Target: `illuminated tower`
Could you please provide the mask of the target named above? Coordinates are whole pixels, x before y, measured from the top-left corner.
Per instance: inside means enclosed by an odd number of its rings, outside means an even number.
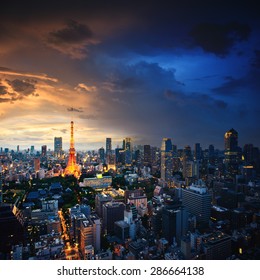
[[[224,137],[225,151],[225,162],[228,174],[233,175],[237,174],[238,172],[238,132],[232,128],[233,129],[231,129],[225,133]]]
[[[74,123],[75,122],[71,121],[71,135],[70,142],[69,157],[67,166],[64,173],[66,175],[74,175],[75,177],[79,177],[81,173],[80,171],[80,167],[77,165],[76,160],[76,153],[74,145]]]

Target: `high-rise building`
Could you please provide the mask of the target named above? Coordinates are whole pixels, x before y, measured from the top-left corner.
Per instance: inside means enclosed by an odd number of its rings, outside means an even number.
[[[112,139],[110,138],[106,138],[106,157],[110,156],[112,153]]]
[[[170,138],[163,138],[162,142],[161,151],[161,179],[165,181],[166,183],[170,182],[172,178],[173,168],[173,162],[172,147],[172,143]]]
[[[62,137],[55,137],[54,140],[54,155],[58,157],[60,157],[62,153]]]
[[[201,243],[202,250],[205,255],[205,259],[208,260],[222,260],[226,259],[231,256],[231,245],[232,241],[231,240],[231,236],[228,235],[220,231],[219,231],[212,233],[203,235],[202,238],[202,245]]]
[[[34,168],[35,172],[38,172],[40,169],[40,158],[35,158],[34,161]]]
[[[183,160],[189,161],[193,159],[192,158],[191,148],[188,144],[187,147],[186,145],[183,151]]]
[[[98,151],[99,153],[99,157],[102,163],[106,162],[105,161],[105,150],[102,146]]]
[[[30,151],[31,154],[34,154],[35,148],[34,146],[31,146]]]
[[[124,216],[125,204],[121,202],[108,202],[103,205],[103,230],[108,234],[113,234],[114,232],[114,224],[116,221],[123,220],[124,218]]]
[[[46,157],[47,153],[47,146],[45,145],[44,144],[41,148],[41,155],[42,157]]]
[[[115,151],[115,159],[117,165],[119,163],[124,164],[125,158],[125,153],[123,148],[116,148]]]
[[[201,150],[200,143],[196,143],[195,146],[194,155],[194,159],[198,161],[201,160]]]
[[[132,163],[132,143],[131,138],[127,137],[128,138],[125,138],[125,164],[127,165],[131,165]]]
[[[185,235],[187,231],[188,227],[188,214],[186,209],[184,208],[174,209],[170,209],[164,208],[162,211],[162,237],[163,237],[170,243],[168,244],[173,244],[174,240],[174,238],[176,242],[180,244],[181,238],[181,236]]]
[[[183,206],[185,206],[190,213],[196,216],[197,221],[202,225],[200,226],[207,226],[210,218],[211,204],[212,197],[202,180],[198,180],[198,184],[193,184],[185,189],[182,189],[182,200]]]
[[[86,259],[85,255],[86,247],[89,246],[93,246],[96,252],[100,250],[101,241],[100,243],[101,235],[101,225],[99,217],[95,214],[90,214],[90,215],[86,217],[87,218],[81,220],[80,229],[80,235],[81,233],[80,240],[80,249],[83,255],[84,259]]]
[[[71,121],[71,133],[70,142],[69,157],[68,161],[67,166],[64,173],[66,175],[74,175],[75,177],[79,177],[81,173],[80,168],[77,164],[76,159],[76,151],[74,145],[74,123],[75,122]]]
[[[112,201],[112,197],[110,195],[101,193],[97,193],[95,197],[95,210],[99,217],[102,218],[103,216],[103,206],[104,204]]]
[[[144,145],[144,165],[147,166],[151,166],[151,146],[149,145]]]
[[[225,151],[225,161],[226,167],[228,174],[232,175],[236,175],[238,171],[238,132],[236,131],[233,128],[231,129],[225,133],[224,137]]]

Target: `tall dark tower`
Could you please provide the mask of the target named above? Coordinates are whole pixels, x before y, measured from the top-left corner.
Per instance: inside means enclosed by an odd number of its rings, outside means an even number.
[[[74,123],[75,122],[71,121],[71,133],[70,142],[69,157],[67,166],[64,173],[66,175],[74,175],[75,177],[79,177],[81,173],[80,170],[79,166],[77,165],[76,158],[76,153],[74,145]]]
[[[166,183],[170,182],[172,178],[173,166],[173,160],[172,147],[172,143],[170,138],[163,138],[162,142],[161,151],[161,179],[165,181]]]
[[[231,129],[225,133],[224,137],[225,151],[225,162],[227,171],[229,175],[236,175],[238,171],[238,132],[232,128],[233,129]]]

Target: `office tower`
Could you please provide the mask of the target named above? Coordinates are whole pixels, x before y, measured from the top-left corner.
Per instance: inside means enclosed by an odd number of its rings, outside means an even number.
[[[103,231],[107,233],[108,234],[113,234],[114,232],[114,224],[116,221],[123,220],[124,218],[124,216],[125,204],[121,202],[109,202],[103,205]]]
[[[132,163],[132,145],[131,138],[127,137],[129,138],[125,138],[125,164],[127,165],[131,165]]]
[[[160,238],[162,233],[162,208],[160,207],[158,207],[154,209],[151,219],[151,223],[152,229],[155,234],[156,238]]]
[[[226,259],[231,256],[231,246],[232,242],[231,240],[231,236],[228,235],[220,231],[218,231],[213,233],[207,234],[201,236],[202,243],[201,244],[202,250],[205,255],[205,259],[208,260],[222,260]]]
[[[233,128],[231,129],[225,133],[224,137],[225,151],[225,161],[227,172],[231,175],[236,175],[238,171],[238,132],[236,131]]]
[[[18,244],[22,244],[24,241],[24,234],[23,221],[22,212],[14,205],[1,203],[0,206],[0,259],[6,259],[10,254],[13,246]]]
[[[209,145],[208,154],[209,164],[214,165],[215,163],[215,149],[213,145]]]
[[[108,158],[112,153],[112,139],[110,138],[106,138],[106,156],[107,160]]]
[[[201,150],[200,143],[196,143],[195,145],[194,154],[194,159],[198,161],[201,160]]]
[[[140,167],[142,163],[142,157],[141,152],[139,149],[135,151],[134,154],[134,158],[133,158],[135,162],[137,167]]]
[[[182,172],[183,176],[184,179],[189,177],[193,177],[195,173],[194,170],[194,166],[195,168],[194,162],[189,160],[184,160],[183,163],[183,168]]]
[[[86,253],[85,255],[86,247],[89,246],[93,246],[96,252],[100,250],[101,240],[100,242],[101,236],[101,225],[99,217],[95,214],[90,214],[90,215],[80,221],[80,250],[85,260],[86,258]]]
[[[34,154],[35,147],[33,146],[31,146],[30,151],[31,154]]]
[[[62,154],[62,137],[55,137],[54,140],[54,154],[56,157],[60,157]]]
[[[35,158],[34,161],[34,168],[35,172],[38,172],[40,169],[40,158]]]
[[[189,145],[185,146],[185,147],[183,151],[183,160],[189,161],[193,160],[192,159],[191,147]]]
[[[122,148],[116,148],[115,151],[115,160],[116,164],[120,164],[118,163],[124,164],[124,149]]]
[[[105,150],[102,146],[98,151],[99,153],[99,157],[102,163],[105,163]]]
[[[163,138],[162,142],[161,151],[161,179],[165,181],[166,183],[170,182],[172,178],[173,168],[173,164],[172,147],[172,143],[170,138]]]
[[[47,153],[47,146],[45,145],[44,144],[41,148],[41,155],[42,157],[46,157]]]
[[[147,166],[151,166],[151,146],[149,145],[144,145],[144,165]]]
[[[186,208],[172,209],[163,208],[162,211],[162,237],[163,237],[170,243],[168,244],[173,244],[175,240],[179,245],[181,240],[181,236],[186,234],[188,227],[188,214]]]
[[[66,175],[74,175],[75,177],[79,177],[81,173],[80,171],[80,167],[77,165],[76,158],[76,151],[74,145],[74,123],[75,122],[71,121],[71,133],[70,142],[69,157],[68,161],[67,166],[64,173]]]
[[[21,151],[20,150],[20,148],[18,144],[17,146],[17,152]]]
[[[197,221],[201,224],[202,227],[208,225],[210,217],[211,205],[211,195],[202,180],[198,180],[198,184],[193,184],[185,189],[182,189],[182,198],[183,206],[187,208],[188,212],[196,216]]]
[[[253,144],[245,144],[243,149],[243,153],[244,159],[246,162],[247,163],[252,163],[254,159],[253,154],[254,149]]]
[[[117,237],[124,242],[126,242],[124,241],[130,237],[130,226],[126,221],[122,220],[118,221],[117,220],[114,224],[114,232]]]
[[[103,206],[104,204],[112,201],[112,197],[110,195],[101,193],[97,193],[95,197],[95,210],[99,217],[102,218],[103,216]]]

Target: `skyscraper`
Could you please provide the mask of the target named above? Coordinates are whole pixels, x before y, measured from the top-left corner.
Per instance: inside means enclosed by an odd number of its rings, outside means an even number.
[[[146,166],[150,166],[151,164],[151,146],[149,145],[144,145],[144,165]]]
[[[170,244],[174,244],[173,243],[174,238],[180,245],[181,237],[182,235],[186,234],[186,233],[188,226],[188,217],[187,210],[184,208],[174,209],[170,209],[164,208],[162,211],[162,236],[167,239],[167,240]]]
[[[193,184],[185,189],[182,189],[183,206],[185,206],[190,213],[196,216],[197,221],[203,226],[207,226],[209,222],[210,217],[211,203],[211,194],[209,193],[207,188],[202,181],[203,180],[199,180],[197,184]]]
[[[47,146],[45,145],[44,144],[41,148],[41,156],[45,157],[47,154]]]
[[[76,153],[74,145],[74,123],[75,122],[71,121],[71,133],[70,142],[69,157],[68,161],[67,166],[64,173],[66,175],[74,175],[75,177],[79,177],[81,172],[80,173],[80,168],[77,164],[76,159]]]
[[[224,137],[225,151],[225,162],[228,175],[236,175],[238,171],[238,132],[232,128],[233,129],[231,129],[225,133]]]
[[[60,157],[62,153],[62,137],[55,137],[54,140],[54,155],[58,157]]]
[[[161,151],[161,179],[165,181],[167,183],[171,181],[173,169],[173,162],[172,147],[172,143],[170,138],[163,138],[162,142]]]
[[[110,138],[106,138],[106,157],[110,156],[112,153],[112,139]]]
[[[99,157],[102,163],[106,162],[105,161],[105,151],[103,147],[102,147],[98,150],[99,154]]]
[[[121,202],[109,202],[105,204],[103,204],[103,230],[108,234],[113,234],[114,232],[114,222],[125,219],[124,218],[124,216],[125,204]]]
[[[200,143],[196,143],[195,146],[194,155],[194,159],[197,160],[201,160],[201,150]]]
[[[126,139],[125,137],[125,164],[127,165],[131,165],[132,163],[132,143],[131,138],[127,137]]]

